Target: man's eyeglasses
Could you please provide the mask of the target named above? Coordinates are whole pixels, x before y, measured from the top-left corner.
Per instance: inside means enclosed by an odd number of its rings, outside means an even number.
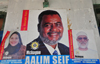
[[[80,40],[85,39],[83,40],[87,40],[87,37],[82,37],[84,38],[80,37],[78,39]]]

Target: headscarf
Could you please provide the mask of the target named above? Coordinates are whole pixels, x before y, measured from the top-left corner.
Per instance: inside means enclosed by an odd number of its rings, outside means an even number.
[[[12,33],[9,38],[10,39],[13,34],[17,34],[19,38],[19,43],[17,45],[13,46],[11,46],[10,41],[8,45],[5,49],[4,49],[6,53],[7,51],[9,56],[10,55],[17,53],[20,49],[21,45],[23,45],[22,42],[21,37],[19,33],[15,31],[15,32]]]

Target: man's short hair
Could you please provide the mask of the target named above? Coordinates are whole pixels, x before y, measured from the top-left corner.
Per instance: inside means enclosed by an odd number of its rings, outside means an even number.
[[[60,14],[56,11],[52,10],[46,10],[42,12],[41,12],[38,17],[39,25],[41,24],[42,18],[44,15],[52,15],[56,14],[59,15],[60,19],[61,18]]]

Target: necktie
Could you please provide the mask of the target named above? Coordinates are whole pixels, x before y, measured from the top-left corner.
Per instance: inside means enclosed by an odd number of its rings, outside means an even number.
[[[53,55],[58,55],[58,52],[55,50],[53,53]]]

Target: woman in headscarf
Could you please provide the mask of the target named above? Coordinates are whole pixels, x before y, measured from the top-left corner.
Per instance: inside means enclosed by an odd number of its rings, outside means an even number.
[[[25,59],[25,56],[26,46],[23,45],[22,42],[20,34],[18,32],[14,32],[10,35],[9,39],[9,43],[8,46],[4,49],[3,58],[4,59]]]

